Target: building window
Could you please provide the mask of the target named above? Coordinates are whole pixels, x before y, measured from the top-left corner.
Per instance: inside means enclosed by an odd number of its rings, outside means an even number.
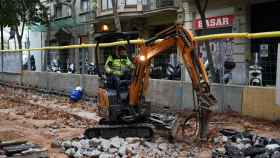
[[[62,5],[61,4],[57,4],[56,6],[55,4],[55,18],[59,18],[62,17]]]
[[[125,0],[125,5],[128,6],[133,6],[137,5],[137,0]]]
[[[90,6],[89,8],[90,4],[89,2],[91,1],[88,0],[81,0],[80,3],[80,12],[86,12],[90,10]]]
[[[157,1],[157,7],[159,8],[170,7],[174,6],[175,3],[174,0],[159,0],[161,1]]]
[[[112,0],[102,0],[102,2],[101,6],[102,10],[107,10],[112,9]]]
[[[71,16],[71,8],[67,6],[65,6],[66,8],[66,13],[67,15],[65,16]]]

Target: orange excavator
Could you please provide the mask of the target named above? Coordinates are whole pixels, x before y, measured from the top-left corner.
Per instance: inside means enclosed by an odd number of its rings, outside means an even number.
[[[140,137],[149,139],[153,137],[154,131],[157,127],[167,129],[174,138],[180,127],[187,127],[187,122],[191,119],[195,120],[196,128],[191,127],[192,132],[199,133],[202,138],[206,136],[208,125],[209,114],[216,101],[215,97],[211,94],[208,77],[203,63],[200,57],[196,54],[195,49],[196,44],[193,37],[192,33],[184,29],[182,25],[177,24],[160,32],[153,37],[145,41],[145,43],[139,45],[139,52],[133,60],[135,65],[135,68],[132,73],[131,79],[123,82],[128,83],[127,89],[125,89],[121,92],[117,92],[127,94],[125,95],[117,95],[108,85],[108,81],[104,75],[99,74],[101,81],[101,85],[98,91],[98,100],[97,104],[100,114],[104,116],[96,127],[86,129],[84,135],[88,138],[99,137],[108,138],[116,136],[123,137]],[[151,104],[145,100],[149,83],[149,76],[151,60],[158,55],[159,55],[172,46],[177,46],[179,49],[183,60],[192,82],[194,102],[194,108],[190,115],[191,117],[184,118],[183,125],[181,124],[179,115],[174,115],[168,116],[151,112]],[[134,33],[106,33],[96,37],[97,45],[95,52],[96,52],[96,60],[100,59],[97,54],[99,43],[120,38],[127,40],[129,46],[129,40],[136,37]],[[124,96],[121,98],[116,98],[116,97]]]

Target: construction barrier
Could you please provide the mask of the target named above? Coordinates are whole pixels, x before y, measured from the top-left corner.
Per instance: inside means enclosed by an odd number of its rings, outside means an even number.
[[[276,95],[276,89],[273,87],[244,87],[243,91],[243,95],[242,114],[244,115],[251,116],[257,118],[265,119],[270,120],[279,120],[280,118],[280,106],[277,106],[275,101]]]
[[[280,120],[280,107],[275,104],[275,88],[271,87],[254,87],[230,85],[224,86],[220,84],[213,84],[211,87],[213,94],[217,97],[218,101],[217,107],[214,111],[221,112],[227,112],[232,111],[237,112],[243,115],[270,120]],[[98,85],[98,77],[94,75],[88,75],[60,73],[39,72],[25,71],[21,74],[16,75],[14,74],[0,73],[0,83],[3,82],[9,84],[15,84],[33,88],[45,89],[48,92],[63,94],[67,95],[75,86],[80,86],[81,79],[83,83],[86,95],[95,98]],[[171,108],[183,108],[192,109],[193,102],[191,93],[192,93],[191,83],[180,81],[157,80],[154,79],[150,80],[150,85],[147,99],[152,102],[153,105],[157,105],[161,108],[167,105],[171,106]],[[230,94],[223,97],[221,93]],[[227,105],[224,108],[223,105]]]

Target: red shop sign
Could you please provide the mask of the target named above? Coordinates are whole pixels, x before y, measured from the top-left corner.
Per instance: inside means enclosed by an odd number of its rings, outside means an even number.
[[[234,17],[233,15],[227,15],[225,16],[221,16],[211,17],[207,18],[206,23],[207,21],[207,27],[210,28],[217,28],[228,27],[233,25]],[[195,29],[202,29],[202,23],[201,19],[197,19],[194,21],[194,25]]]

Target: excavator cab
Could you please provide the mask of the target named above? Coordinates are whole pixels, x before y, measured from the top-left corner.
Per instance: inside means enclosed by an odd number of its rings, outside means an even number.
[[[153,134],[153,129],[148,125],[143,125],[136,123],[142,118],[138,111],[129,105],[128,92],[129,94],[129,86],[134,77],[132,76],[127,79],[121,80],[118,89],[112,86],[110,76],[105,73],[104,68],[105,64],[99,64],[105,62],[100,62],[101,55],[105,56],[101,53],[101,49],[105,48],[99,46],[102,45],[106,45],[106,43],[112,43],[120,41],[127,41],[126,47],[128,56],[131,60],[133,50],[128,40],[137,39],[140,35],[136,32],[114,32],[112,33],[108,32],[104,33],[101,33],[95,36],[95,41],[97,42],[95,50],[95,60],[97,71],[99,78],[99,87],[97,93],[97,101],[98,113],[102,118],[96,127],[87,129],[84,134],[88,138],[98,137],[109,138],[113,136],[126,137],[136,137],[151,138]],[[107,47],[115,47],[111,45]],[[131,75],[135,74],[131,71]]]
[[[128,87],[131,81],[133,72],[127,73],[125,77],[119,81],[118,88],[113,85],[111,76],[105,73],[103,69],[104,65],[100,65],[99,62],[100,57],[99,57],[102,47],[101,49],[99,43],[107,43],[116,42],[121,40],[123,41],[127,41],[126,49],[127,49],[128,56],[131,60],[132,54],[131,44],[130,46],[129,40],[136,39],[140,36],[137,32],[116,32],[112,33],[102,33],[96,36],[95,39],[97,41],[97,45],[95,51],[96,60],[97,66],[97,71],[100,78],[100,86],[98,90],[98,104],[97,102],[99,114],[108,120],[113,121],[122,121],[133,122],[135,117],[127,118],[122,118],[123,115],[127,115],[132,112],[128,104]]]

